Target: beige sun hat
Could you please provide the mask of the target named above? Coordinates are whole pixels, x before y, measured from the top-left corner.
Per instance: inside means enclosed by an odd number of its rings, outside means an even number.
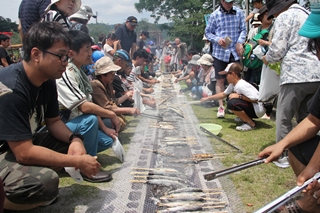
[[[86,8],[83,6],[81,6],[79,10],[75,13],[69,17],[70,19],[75,18],[83,19],[84,20],[88,20],[87,11],[86,13]]]
[[[94,66],[95,70],[95,76],[105,74],[111,72],[115,72],[121,69],[121,67],[117,65],[114,64],[112,60],[108,57],[104,56],[97,61]]]
[[[73,10],[71,15],[75,13],[80,9],[81,5],[81,0],[75,0],[75,5],[74,10]],[[46,13],[48,11],[52,8],[50,7],[61,0],[51,0],[51,2],[47,7],[45,10]]]
[[[213,57],[209,54],[204,54],[204,56],[203,54],[199,60],[198,59],[198,64],[202,65],[213,66]]]

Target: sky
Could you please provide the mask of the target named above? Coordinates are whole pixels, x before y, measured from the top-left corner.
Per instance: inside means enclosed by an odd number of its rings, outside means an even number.
[[[82,4],[90,6],[93,10],[94,14],[97,10],[98,14],[98,22],[100,23],[111,24],[124,23],[127,17],[132,15],[136,17],[138,21],[144,18],[148,19],[148,22],[154,23],[154,19],[150,17],[150,13],[148,12],[138,13],[133,4],[139,0],[82,0]],[[0,16],[11,19],[11,21],[18,23],[18,10],[21,0],[11,0],[1,4],[0,11]],[[89,23],[94,23],[97,21],[92,17]],[[165,19],[161,19],[159,23],[163,23],[167,21]]]

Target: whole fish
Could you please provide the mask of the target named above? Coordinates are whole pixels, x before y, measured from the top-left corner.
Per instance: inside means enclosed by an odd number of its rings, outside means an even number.
[[[169,176],[155,175],[150,175],[148,176],[134,176],[134,178],[145,179],[163,179],[177,181],[190,185],[193,185],[193,183],[192,183],[186,179],[181,179],[183,178]]]
[[[172,202],[164,203],[158,202],[157,204],[158,206],[173,207],[187,205],[201,205],[205,206],[216,205],[224,205],[227,203],[225,202],[207,202],[203,203],[195,201],[179,201],[177,202]]]
[[[130,180],[130,182],[135,183],[145,183],[154,185],[158,185],[170,187],[176,186],[174,187],[186,187],[186,184],[181,183],[177,181],[168,180],[158,179],[151,179],[149,180]]]
[[[204,193],[209,192],[222,191],[222,189],[220,188],[210,189],[206,189],[198,188],[186,187],[188,188],[183,188],[175,190],[169,191],[167,194],[183,193],[186,192],[206,192]]]
[[[196,192],[192,192],[190,193],[182,193],[172,194],[160,197],[160,200],[171,201],[182,200],[195,201],[196,198],[208,198],[208,196],[213,195],[218,195],[222,193],[220,192],[206,193]]]
[[[169,212],[167,213],[173,212],[190,211],[194,211],[208,209],[213,208],[220,209],[225,207],[224,205],[220,206],[211,206],[209,207],[201,205],[185,205],[183,206],[179,206],[168,208],[167,209],[158,211],[158,213],[164,213]]]

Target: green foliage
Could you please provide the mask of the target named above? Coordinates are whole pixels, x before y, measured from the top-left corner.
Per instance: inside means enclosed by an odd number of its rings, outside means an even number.
[[[13,34],[10,39],[11,44],[21,44],[22,43],[20,37],[19,33],[15,32],[13,32]]]
[[[104,23],[100,23],[94,24],[90,23],[92,24],[88,24],[89,32],[90,32],[90,36],[94,38],[96,43],[98,42],[98,38],[100,34],[104,34],[107,35],[113,31],[114,29],[114,25],[109,25]]]
[[[15,24],[17,23],[11,21],[11,19],[2,17],[1,15],[0,17],[0,32],[12,32],[10,31],[18,32],[18,24]]]

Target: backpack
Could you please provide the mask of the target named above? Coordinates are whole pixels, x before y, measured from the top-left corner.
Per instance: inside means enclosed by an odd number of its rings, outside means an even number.
[[[267,40],[267,39],[269,32],[270,28],[271,30],[272,24],[268,29],[263,29],[262,31],[260,26],[258,29],[258,33],[251,39],[247,42],[246,42],[244,46],[243,61],[242,61],[244,65],[245,66],[251,69],[256,69],[262,66],[263,65],[263,61],[259,59],[259,58],[252,54],[253,49],[258,46],[258,45],[257,41],[260,39]]]

